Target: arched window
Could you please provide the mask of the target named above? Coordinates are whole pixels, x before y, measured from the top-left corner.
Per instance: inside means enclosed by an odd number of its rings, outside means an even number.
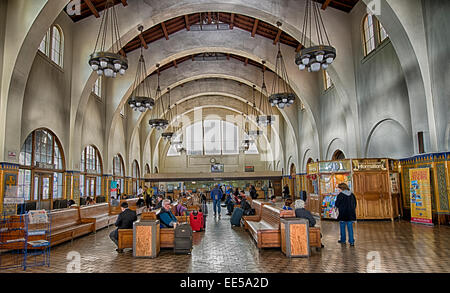
[[[133,161],[132,170],[132,179],[133,191],[133,195],[136,195],[138,191],[140,184],[140,171],[138,162],[135,160]]]
[[[61,28],[57,25],[53,25],[46,33],[40,45],[39,50],[52,60],[56,64],[61,67],[63,67],[63,54],[64,48],[63,33]]]
[[[103,175],[102,163],[100,153],[96,147],[89,145],[83,150],[81,158],[80,179],[80,193],[81,197],[92,197],[95,201],[97,197],[102,195],[101,187],[102,185],[102,173]]]
[[[93,86],[92,91],[96,96],[101,97],[101,77],[98,77],[94,85]]]
[[[53,209],[53,200],[62,199],[64,195],[64,180],[63,176],[65,169],[64,157],[61,145],[58,139],[50,130],[44,129],[39,129],[32,132],[27,138],[21,149],[19,157],[19,182],[18,186],[19,190],[19,196],[23,196],[27,202],[31,202],[32,209]]]
[[[125,179],[125,174],[124,163],[121,155],[117,154],[113,159],[113,180],[117,182],[119,186],[117,187],[120,188],[120,193],[123,194],[125,190],[125,183],[124,185]]]
[[[376,45],[375,46],[376,39],[375,41],[374,24],[374,18],[371,14],[367,14],[365,18],[363,28],[364,26],[364,34],[365,56],[366,56],[375,49]]]
[[[146,169],[146,174],[150,174],[151,172],[150,173],[150,168],[148,164],[146,164],[145,171]]]
[[[333,155],[332,158],[332,160],[341,160],[345,159],[345,154],[340,150],[336,150]]]
[[[380,22],[375,16],[371,14],[367,14],[364,19],[363,26],[364,53],[366,57],[381,44],[384,40],[388,38],[388,34]]]
[[[206,120],[202,121],[196,122],[186,127],[186,141],[187,155],[228,155],[239,154],[239,146],[238,135],[239,135],[237,126],[233,123],[221,120]]]
[[[178,134],[176,134],[168,150],[167,157],[180,156],[181,154],[177,149],[177,142],[181,142],[181,138],[182,134],[180,133]],[[150,173],[149,171],[148,173]]]

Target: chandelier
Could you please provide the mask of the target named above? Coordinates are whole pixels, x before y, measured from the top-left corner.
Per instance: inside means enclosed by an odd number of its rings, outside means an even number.
[[[138,66],[135,79],[133,86],[134,90],[131,97],[128,101],[129,106],[134,110],[142,113],[146,111],[147,109],[151,110],[155,104],[154,100],[151,97],[151,93],[148,79],[146,77],[147,69],[146,71],[146,66],[143,54],[143,49],[141,45],[141,54],[139,59]],[[138,29],[142,32],[143,28],[141,25]],[[142,81],[142,84],[139,83]]]
[[[165,118],[164,111],[164,106],[161,94],[160,83],[160,77],[159,64],[156,64],[157,70],[157,88],[155,98],[155,103],[159,103],[159,105],[155,105],[155,107],[152,112],[152,119],[148,120],[151,127],[156,129],[157,130],[161,130],[166,129],[169,123]],[[163,116],[163,118],[159,117]]]
[[[275,77],[273,81],[272,92],[269,98],[269,102],[272,107],[276,106],[280,109],[284,109],[286,105],[289,106],[293,104],[295,100],[295,95],[292,91],[289,83],[289,79],[287,73],[284,60],[281,51],[281,42],[278,42],[278,51],[276,59]],[[277,22],[278,27],[280,27],[282,23]]]
[[[105,11],[103,15],[94,51],[90,56],[89,60],[89,64],[92,69],[99,76],[105,75],[107,77],[116,77],[117,73],[123,76],[128,68],[128,62],[127,58],[117,53],[122,47],[120,40],[119,26],[113,0],[108,0],[106,3]],[[111,51],[106,51],[106,42],[109,34],[111,35]],[[110,33],[107,32],[109,28]]]
[[[171,128],[173,127],[169,126],[166,132],[162,133],[162,135],[163,139],[167,140],[170,142],[172,139],[174,135],[174,131]],[[170,88],[167,88],[168,92],[168,105],[167,116],[165,116],[166,120],[170,123],[172,122],[171,107],[170,109],[171,104],[170,99]]]
[[[301,43],[305,45],[307,41],[306,38],[309,30],[309,47],[303,47],[297,55],[295,61],[301,71],[307,68],[309,72],[318,72],[321,68],[325,70],[333,63],[336,57],[336,49],[331,46],[323,21],[318,4],[315,2],[310,0],[306,0],[306,6],[303,27],[303,35]],[[316,31],[318,45],[314,46],[312,44],[312,27],[314,27]],[[312,22],[312,18],[314,18],[314,25]],[[327,42],[325,45],[325,38]]]
[[[262,61],[263,66],[262,69],[262,81],[263,79],[261,90],[260,104],[259,107],[260,111],[264,114],[264,113],[267,115],[259,115],[256,117],[256,121],[259,126],[264,127],[272,125],[275,120],[275,116],[272,115],[272,111],[270,106],[267,100],[267,90],[265,82],[265,61]]]

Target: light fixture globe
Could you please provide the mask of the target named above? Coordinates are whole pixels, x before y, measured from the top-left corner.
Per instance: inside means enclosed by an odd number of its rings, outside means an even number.
[[[284,108],[284,106],[288,106],[292,105],[295,101],[295,95],[292,93],[275,93],[277,94],[272,94],[269,98],[269,103],[276,105],[280,108]]]
[[[306,68],[310,68],[312,72],[318,72],[321,68],[326,69],[333,63],[336,57],[336,48],[329,46],[321,45],[319,46],[315,46],[302,49],[296,56],[295,62],[299,67],[300,70],[305,70]],[[310,59],[308,56],[316,56]],[[303,61],[308,60],[307,64]]]
[[[165,132],[161,134],[162,138],[165,140],[171,141],[174,135],[174,132]]]
[[[146,111],[147,110],[152,110],[155,104],[154,100],[152,98],[140,96],[136,96],[129,99],[127,103],[134,111],[140,111],[141,113]]]
[[[275,116],[271,115],[259,115],[258,117],[257,115],[256,121],[258,125],[263,127],[268,126],[273,124],[275,120]]]
[[[300,43],[303,44],[303,48],[296,54],[295,62],[301,71],[306,70],[309,72],[318,72],[321,68],[325,70],[333,63],[336,57],[336,50],[330,43],[326,29],[322,18],[320,6],[316,1],[306,0],[306,5],[303,26],[303,36]],[[316,30],[317,40],[316,39],[318,45],[314,45],[312,39],[314,34],[313,33],[312,28]]]
[[[149,120],[149,124],[152,128],[156,128],[158,130],[162,130],[168,127],[168,123],[169,125],[168,120],[162,119],[151,119]]]
[[[122,47],[120,40],[120,35],[118,22],[113,0],[107,0],[101,22],[95,47],[93,53],[90,55],[88,63],[92,70],[96,72],[99,77],[103,75],[107,77],[113,78],[117,76],[117,74],[124,75],[128,67],[128,61],[126,57],[116,53],[120,51]],[[107,39],[111,34],[111,47],[110,51],[107,50],[106,43]],[[109,28],[111,32],[107,32]],[[109,27],[108,24],[112,24]]]
[[[250,130],[249,132],[248,130],[248,135],[251,137],[257,137],[263,134],[264,133],[260,130]]]

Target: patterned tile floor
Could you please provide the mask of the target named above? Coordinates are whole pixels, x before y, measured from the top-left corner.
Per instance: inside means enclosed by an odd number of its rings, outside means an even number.
[[[290,259],[284,256],[280,249],[264,249],[259,251],[248,233],[242,228],[231,228],[229,218],[223,210],[221,220],[212,217],[212,206],[210,206],[206,232],[194,233],[194,244],[192,255],[174,255],[171,249],[163,249],[156,259],[137,259],[132,256],[130,248],[122,254],[118,254],[108,236],[113,227],[106,228],[97,232],[57,246],[51,249],[51,267],[29,267],[26,272],[53,273],[65,273],[70,261],[66,258],[72,250],[81,254],[81,272],[110,273],[148,273],[153,272],[166,273],[316,273],[367,272],[367,268],[373,268],[376,261],[372,258],[374,254],[379,254],[379,272],[388,273],[417,273],[424,272],[435,273],[450,272],[450,226],[430,227],[410,224],[409,222],[371,221],[359,222],[355,224],[355,232],[356,246],[342,245],[337,243],[339,231],[338,222],[322,221],[323,242],[325,246],[320,252],[313,249],[311,257]],[[0,270],[1,273],[22,272],[21,269]]]

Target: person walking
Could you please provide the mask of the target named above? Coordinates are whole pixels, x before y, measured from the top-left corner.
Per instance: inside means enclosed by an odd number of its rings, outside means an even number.
[[[221,205],[220,205],[223,194],[221,190],[217,184],[213,190],[212,190],[210,194],[211,198],[213,201],[213,206],[214,216],[218,215],[217,214],[216,211],[216,208],[220,219],[221,215]]]
[[[346,227],[348,232],[348,239],[351,246],[354,246],[353,223],[356,219],[356,209],[357,203],[355,195],[351,192],[347,184],[341,183],[337,186],[340,192],[337,197],[335,204],[335,208],[337,208],[339,213],[337,220],[340,222],[340,240],[337,242],[344,244],[346,243]]]
[[[249,192],[252,199],[256,199],[258,197],[256,189],[254,185],[251,185],[250,190]]]

